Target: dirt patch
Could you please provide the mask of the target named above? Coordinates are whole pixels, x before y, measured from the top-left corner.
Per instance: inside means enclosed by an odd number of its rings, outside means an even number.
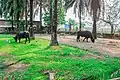
[[[19,79],[22,80],[22,73],[25,69],[26,67],[27,69],[28,65],[20,63],[10,66],[4,70],[3,74],[0,76],[0,80],[2,79],[3,80],[17,80],[19,76]]]
[[[25,70],[29,66],[26,64],[21,63],[22,60],[24,60],[24,59],[21,59],[17,61],[14,59],[14,57],[11,55],[7,53],[0,53],[0,56],[5,56],[6,58],[4,58],[4,62],[2,62],[2,66],[0,67],[0,69],[5,72],[3,73],[3,75],[2,75],[4,78],[3,80],[8,80],[8,78],[9,76],[12,72],[20,72],[20,73]],[[11,80],[16,80],[11,78]],[[14,76],[13,74],[12,76]],[[1,78],[1,77],[0,78]],[[1,80],[1,79],[0,80]]]
[[[89,38],[89,42],[84,42],[82,41],[78,42],[80,43],[76,42],[76,36],[73,36],[69,35],[67,36],[66,36],[62,38],[63,37],[58,37],[58,39],[59,43],[66,44],[72,46],[78,47],[78,48],[93,52],[99,52],[99,54],[111,56],[109,57],[120,57],[120,40],[110,39],[100,38],[96,39],[95,43],[93,44],[90,40]],[[49,35],[47,36],[36,36],[38,37],[50,40],[50,36]]]
[[[7,53],[0,53],[0,56],[9,56],[9,54]]]
[[[82,59],[88,59],[92,58],[97,59],[103,59],[105,57],[101,55],[101,56],[93,54],[87,54],[83,56]]]
[[[4,69],[5,68],[2,69],[3,73],[4,74],[0,75],[2,76],[2,80],[8,80],[8,79],[12,80],[16,80],[16,79],[17,77],[21,78],[20,80],[22,80],[22,74],[22,72],[29,66],[27,64],[19,63],[15,64],[9,66]],[[16,62],[14,62],[10,63],[12,62],[8,62],[3,64],[5,65],[3,66],[8,65],[14,63]],[[1,76],[0,78],[0,80],[1,80]],[[14,76],[18,76],[16,77]]]
[[[26,64],[21,63],[21,61],[25,60],[24,59],[16,60],[12,60],[6,59],[4,63],[3,61],[4,67],[3,65],[3,70],[4,68],[6,72],[9,73],[16,71],[21,71],[25,69],[25,68],[29,66]]]
[[[109,39],[99,38],[98,38],[94,44],[89,41],[90,42],[81,42],[83,41],[79,42],[79,43],[74,40],[76,38],[74,37],[70,37],[72,38],[67,41],[65,41],[65,38],[61,38],[64,40],[59,41],[66,44],[75,46],[81,49],[83,49],[94,52],[95,50],[95,52],[99,52],[99,54],[106,55],[108,55],[112,57],[120,57],[120,40]],[[92,56],[88,55],[91,57],[94,57]]]
[[[5,72],[9,73],[17,71],[23,71],[26,67],[27,69],[28,65],[21,63],[17,63],[17,64],[10,66],[6,69],[5,68]]]
[[[86,54],[82,56],[74,55],[68,55],[64,57],[67,58],[65,57],[73,59],[77,60],[76,59],[78,60],[79,59],[92,59],[90,58],[97,59],[104,59],[104,55],[99,55],[91,53],[86,53]],[[63,54],[62,56],[61,54],[61,58],[64,58]]]

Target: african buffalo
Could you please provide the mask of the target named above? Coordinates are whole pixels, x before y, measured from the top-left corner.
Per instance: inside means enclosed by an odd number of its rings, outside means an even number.
[[[14,38],[15,41],[17,42],[18,39],[20,44],[20,42],[21,38],[25,38],[26,39],[25,42],[26,43],[28,38],[30,44],[30,33],[27,31],[22,31],[18,33],[17,33],[15,37]]]
[[[85,39],[86,39],[88,43],[88,39],[89,37],[94,44],[95,40],[91,32],[89,31],[78,31],[77,34],[77,42],[80,41],[80,37],[86,37],[82,40],[85,41]]]

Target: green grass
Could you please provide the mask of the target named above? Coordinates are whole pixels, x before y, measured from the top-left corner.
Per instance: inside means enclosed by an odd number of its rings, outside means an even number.
[[[12,38],[12,36],[4,34],[0,34],[0,38]]]
[[[46,70],[55,71],[56,73],[57,80],[83,80],[81,79],[90,80],[106,80],[110,78],[112,73],[120,69],[120,60],[119,58],[115,58],[105,57],[101,59],[90,58],[85,58],[83,57],[89,54],[93,54],[93,53],[86,51],[81,50],[77,48],[74,48],[69,46],[63,45],[58,46],[60,47],[49,47],[49,42],[48,40],[40,39],[32,40],[31,43],[24,44],[24,40],[23,39],[21,43],[15,43],[12,37],[8,35],[0,35],[0,54],[3,53],[9,53],[10,56],[4,57],[5,56],[0,56],[0,59],[1,63],[5,60],[9,60],[14,59],[16,62],[16,60],[25,59],[21,62],[23,63],[28,65],[28,66],[22,73],[18,71],[17,72],[13,72],[10,74],[14,74],[16,78],[16,80],[20,80],[20,76],[22,76],[22,80],[47,80],[47,76],[43,74],[42,73],[43,70]],[[120,75],[117,74],[113,77],[120,77]],[[12,54],[12,58],[11,56]]]

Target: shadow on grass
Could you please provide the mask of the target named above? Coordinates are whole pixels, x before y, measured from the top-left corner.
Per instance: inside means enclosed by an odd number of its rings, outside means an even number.
[[[51,48],[51,46],[48,46],[43,49],[42,50],[42,51],[47,50]]]
[[[2,67],[5,66],[4,62],[6,61],[2,59],[2,61],[0,58],[0,71],[2,71]]]
[[[0,69],[4,69],[8,68],[8,67],[16,64],[26,59],[21,59],[17,61],[16,62],[5,65],[6,64],[1,64],[4,66],[0,66]]]

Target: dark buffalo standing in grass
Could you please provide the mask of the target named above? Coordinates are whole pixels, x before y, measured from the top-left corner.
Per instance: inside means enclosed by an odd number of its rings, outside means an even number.
[[[27,39],[25,41],[26,44],[28,38],[30,44],[30,33],[27,31],[22,31],[18,33],[17,33],[15,37],[14,38],[15,41],[17,42],[18,39],[20,44],[20,40],[23,38]]]
[[[95,40],[91,32],[89,31],[78,31],[77,34],[77,41],[78,43],[80,41],[80,37],[84,37],[83,41],[85,41],[85,39],[86,39],[88,43],[88,39],[89,37],[94,44]]]

